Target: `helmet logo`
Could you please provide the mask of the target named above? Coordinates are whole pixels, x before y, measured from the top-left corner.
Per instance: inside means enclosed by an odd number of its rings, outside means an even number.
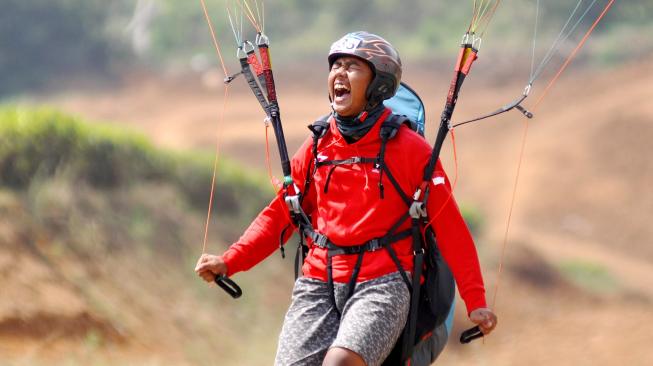
[[[350,35],[342,38],[338,41],[332,44],[331,48],[329,53],[331,54],[341,52],[345,52],[355,50],[359,46],[362,41],[361,39]]]

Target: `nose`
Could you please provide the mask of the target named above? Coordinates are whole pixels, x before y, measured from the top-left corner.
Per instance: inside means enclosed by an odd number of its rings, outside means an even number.
[[[346,68],[342,65],[336,67],[332,70],[335,76],[337,77],[346,75]]]

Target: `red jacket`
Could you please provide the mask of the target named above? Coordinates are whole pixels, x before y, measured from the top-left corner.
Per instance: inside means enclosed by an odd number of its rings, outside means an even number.
[[[384,199],[380,198],[379,186],[380,172],[371,164],[338,165],[333,171],[325,192],[325,185],[331,166],[321,166],[314,174],[313,181],[303,202],[304,211],[312,217],[315,230],[325,235],[334,243],[341,246],[362,244],[372,239],[384,236],[390,228],[408,208],[384,173],[383,177]],[[453,272],[461,296],[466,304],[468,312],[486,306],[484,286],[474,243],[450,191],[450,185],[439,160],[431,184],[427,210],[431,219],[437,215],[433,223],[441,253]],[[223,254],[230,275],[249,269],[277,250],[282,230],[291,223],[287,207],[282,196],[278,195],[257,217],[239,240]],[[406,126],[402,126],[394,138],[388,141],[384,159],[387,166],[405,193],[411,196],[422,182],[424,168],[428,163],[432,149],[425,139]],[[330,129],[318,143],[318,160],[332,160],[356,157],[377,157],[381,142],[379,134],[380,125],[390,113],[389,108],[366,135],[354,143],[347,143],[338,130],[334,118],[330,122]],[[385,249],[365,253],[358,279],[360,283],[398,270]],[[293,179],[297,186],[303,189],[307,169],[313,166],[312,138],[308,138],[291,161]],[[326,281],[326,249],[311,247],[302,269],[304,276]],[[343,255],[333,257],[333,278],[335,282],[348,283],[358,255]],[[412,272],[413,260],[412,239],[409,237],[392,244],[404,269]],[[410,219],[406,221],[397,232],[410,228]]]

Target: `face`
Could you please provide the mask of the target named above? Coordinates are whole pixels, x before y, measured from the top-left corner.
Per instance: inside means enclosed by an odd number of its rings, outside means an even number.
[[[356,57],[347,56],[337,58],[330,71],[328,79],[328,88],[332,103],[333,108],[340,116],[351,117],[356,116],[362,112],[367,104],[366,93],[367,88],[373,77],[373,73],[369,65],[364,61]]]

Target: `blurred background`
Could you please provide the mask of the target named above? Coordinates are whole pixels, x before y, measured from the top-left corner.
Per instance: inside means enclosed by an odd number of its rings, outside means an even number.
[[[277,338],[293,285],[292,257],[284,260],[276,253],[251,271],[234,276],[245,296],[234,301],[216,287],[207,287],[192,271],[201,252],[215,155],[219,156],[213,212],[209,223],[207,252],[220,253],[235,240],[274,194],[268,178],[263,114],[241,77],[232,82],[226,94],[223,78],[239,70],[227,8],[243,27],[243,37],[253,39],[255,32],[247,20],[238,16],[238,1],[206,0],[227,70],[219,63],[199,0],[1,0],[0,23],[0,365],[272,365]],[[492,337],[462,347],[456,340],[469,325],[462,302],[458,301],[454,331],[438,365],[653,365],[649,339],[653,312],[653,194],[653,102],[652,2],[645,0],[617,1],[529,121],[516,111],[455,129],[456,150],[448,139],[441,157],[451,177],[457,177],[456,197],[475,236],[488,292],[501,322]],[[286,136],[291,155],[308,135],[307,125],[330,110],[326,95],[327,55],[330,44],[347,32],[364,29],[382,35],[400,50],[404,66],[404,80],[417,90],[427,105],[427,139],[433,141],[462,35],[471,20],[474,1],[384,0],[330,1],[300,0],[248,1],[265,20]],[[484,37],[478,60],[462,89],[454,122],[491,112],[521,95],[532,69],[543,60],[568,20],[577,27],[555,49],[524,107],[530,108],[608,1],[533,1],[502,1]],[[525,127],[529,130],[508,235],[506,229]],[[271,173],[280,177],[275,144],[271,136]]]

